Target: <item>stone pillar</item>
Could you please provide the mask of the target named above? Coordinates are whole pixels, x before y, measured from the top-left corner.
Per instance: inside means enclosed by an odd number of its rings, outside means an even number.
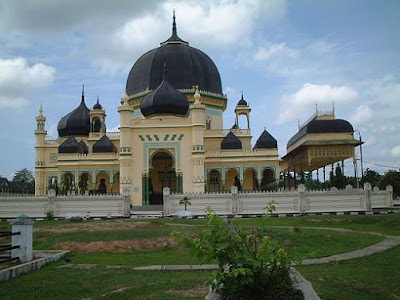
[[[168,187],[164,187],[163,190],[163,196],[164,214],[166,215],[170,215],[171,213],[170,193],[170,188]]]
[[[394,208],[393,207],[393,187],[390,185],[389,184],[386,188],[387,194],[387,203],[388,207]]]
[[[365,207],[364,207],[366,211],[371,211],[372,209],[371,196],[372,186],[369,182],[365,182],[367,183],[364,183],[364,193]]]
[[[20,262],[22,263],[30,261],[33,259],[33,254],[32,245],[33,241],[32,237],[33,227],[33,220],[27,217],[26,215],[22,214],[15,219],[9,220],[12,226],[12,233],[20,233],[12,236],[12,246],[19,246],[19,248],[13,249],[11,253],[12,258],[19,258]]]
[[[304,184],[299,184],[298,189],[298,208],[299,212],[303,214],[304,213],[306,212],[306,206],[305,193],[306,189]]]
[[[231,189],[231,202],[232,200],[231,212],[233,215],[237,215],[239,213],[238,200],[238,187],[236,186],[232,186]]]

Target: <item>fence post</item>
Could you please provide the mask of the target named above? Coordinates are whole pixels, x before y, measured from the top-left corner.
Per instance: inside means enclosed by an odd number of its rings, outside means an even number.
[[[299,184],[298,187],[298,207],[299,213],[305,213],[306,209],[306,205],[305,194],[306,189],[304,184]]]
[[[392,208],[393,206],[393,187],[390,185],[389,184],[386,188],[387,194],[387,203],[388,207]]]
[[[124,203],[124,213],[123,211],[124,217],[129,217],[131,213],[130,208],[131,208],[130,193],[130,189],[128,188],[124,188],[122,192],[123,199]]]
[[[46,211],[44,213],[45,217],[49,211],[54,216],[56,216],[56,207],[54,201],[55,196],[56,198],[56,193],[54,189],[50,189],[48,192],[47,197],[47,204],[45,207]]]
[[[236,186],[232,186],[231,189],[231,212],[233,215],[237,215],[238,213],[238,198],[237,200],[238,192],[238,187]]]
[[[169,215],[171,214],[170,209],[171,211],[170,198],[170,188],[168,187],[164,187],[163,190],[163,199],[164,211],[164,215]]]
[[[365,209],[366,211],[370,211],[372,210],[371,195],[372,187],[371,183],[367,182],[365,182],[364,185],[364,191],[365,205]]]
[[[24,262],[31,261],[33,257],[32,245],[33,241],[32,238],[33,224],[33,220],[29,218],[24,214],[20,214],[16,219],[9,220],[12,226],[12,233],[20,233],[20,234],[12,236],[12,246],[18,246],[20,248],[12,249],[11,256],[13,258],[19,258],[20,262]]]

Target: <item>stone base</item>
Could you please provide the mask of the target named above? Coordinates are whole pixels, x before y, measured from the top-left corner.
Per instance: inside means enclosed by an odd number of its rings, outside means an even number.
[[[0,270],[0,282],[12,279],[28,272],[38,270],[47,264],[54,262],[64,257],[70,251],[48,250],[46,251],[34,251],[34,259],[31,261],[13,266],[2,270]]]

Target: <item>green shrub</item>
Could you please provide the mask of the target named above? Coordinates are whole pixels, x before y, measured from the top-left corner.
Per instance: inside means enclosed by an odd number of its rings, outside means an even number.
[[[50,210],[47,210],[46,213],[46,219],[50,221],[53,220],[54,220],[54,212]]]
[[[263,228],[254,228],[246,230],[240,227],[235,222],[226,224],[223,219],[215,214],[211,209],[207,209],[207,227],[200,237],[188,237],[178,233],[173,234],[190,247],[192,255],[196,256],[204,264],[217,260],[219,269],[213,273],[214,279],[208,282],[214,290],[220,294],[222,299],[303,299],[302,293],[294,289],[289,274],[290,274],[291,260],[286,251],[278,246],[277,242],[262,234]]]

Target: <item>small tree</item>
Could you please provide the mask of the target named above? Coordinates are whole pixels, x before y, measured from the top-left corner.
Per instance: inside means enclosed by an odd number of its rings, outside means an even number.
[[[14,182],[32,183],[34,181],[34,177],[33,172],[27,169],[28,168],[23,168],[23,169],[16,171],[12,180]]]
[[[400,197],[400,171],[390,170],[389,170],[382,176],[379,182],[379,188],[381,189],[385,189],[387,185],[391,185],[393,188],[393,196],[395,200],[399,195]]]
[[[216,215],[209,207],[207,211],[207,226],[201,237],[188,237],[177,233],[173,234],[191,248],[191,254],[197,257],[203,264],[217,260],[219,269],[213,272],[213,279],[208,282],[211,286],[215,290],[221,295],[221,299],[237,300],[242,299],[303,299],[303,294],[293,288],[290,275],[291,260],[285,250],[279,247],[277,243],[268,236],[262,233],[263,228],[244,229],[234,222],[227,226],[222,218]]]
[[[187,205],[191,205],[190,198],[189,198],[186,196],[180,200],[179,204],[182,205],[182,203],[185,207],[185,212],[187,209]]]

